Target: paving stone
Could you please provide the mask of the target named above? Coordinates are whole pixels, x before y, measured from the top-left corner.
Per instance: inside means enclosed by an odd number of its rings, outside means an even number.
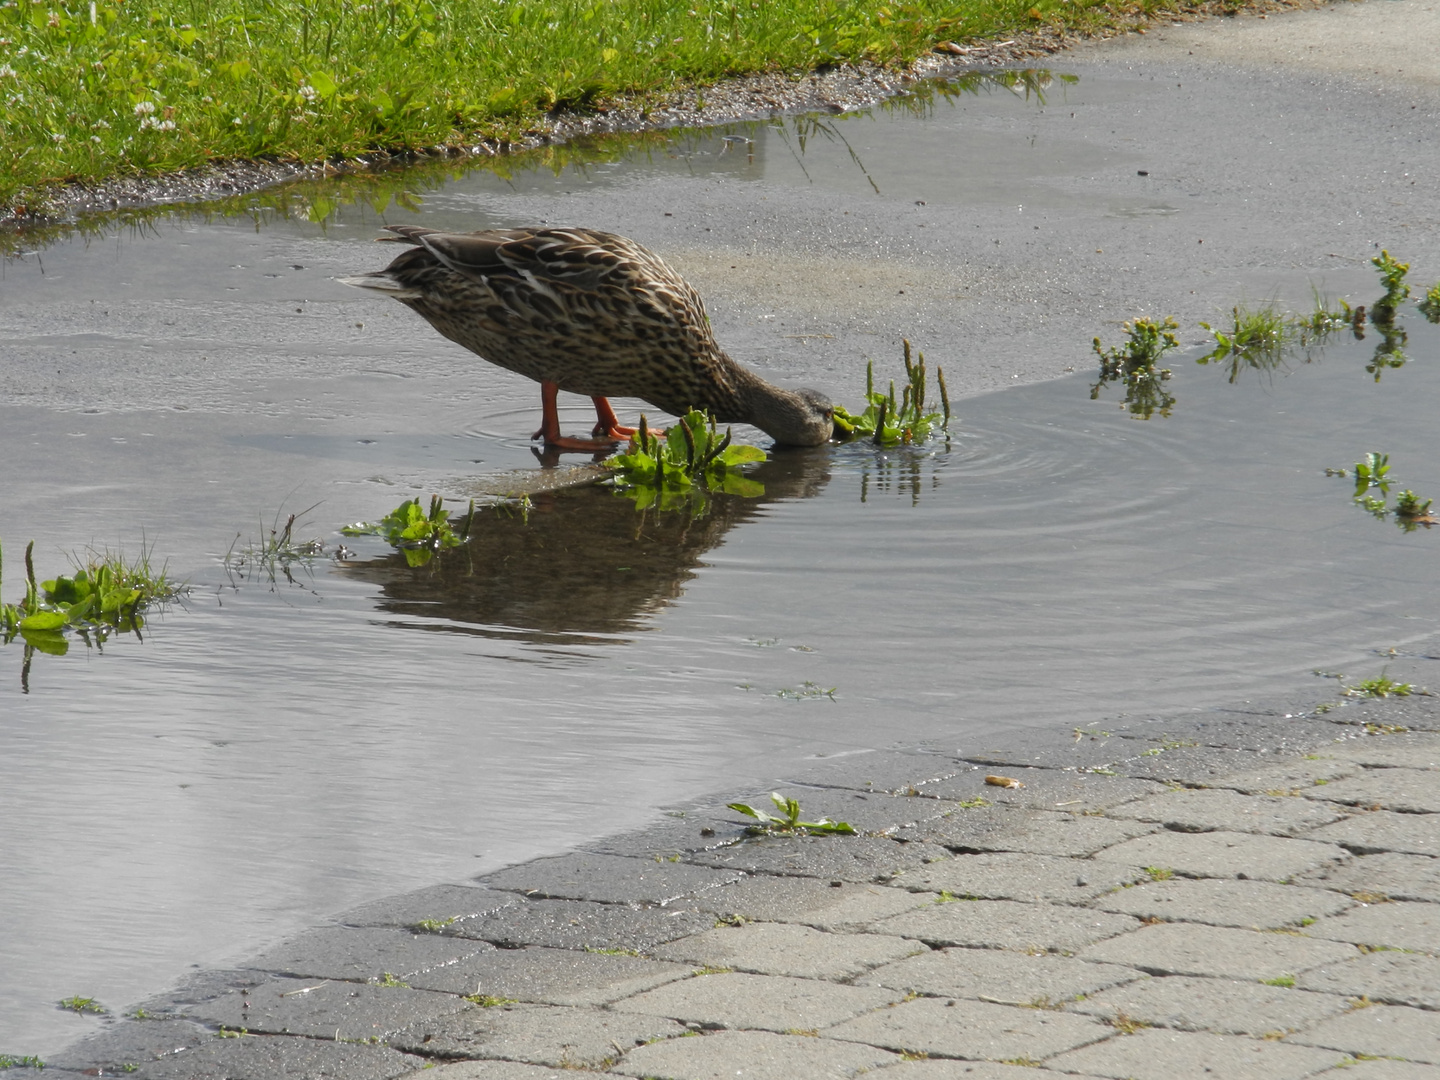
[[[1161,1029],[1150,1029],[1061,1055],[1046,1062],[1049,1069],[1130,1080],[1299,1080],[1336,1063],[1333,1056],[1312,1048],[1232,1036]]]
[[[1075,729],[1076,738],[1056,734],[1053,740],[1031,740],[1020,746],[967,747],[954,752],[963,760],[987,767],[996,766],[1033,767],[1053,770],[1084,771],[1112,766],[1128,755],[1138,753],[1140,748],[1116,737],[1104,728],[1097,726],[1087,729]]]
[[[996,774],[996,769],[967,764],[963,770],[950,777],[916,785],[915,790],[921,796],[967,802],[979,797],[997,805],[1048,810],[1073,814],[1104,809],[1167,790],[1164,785],[1154,781],[1024,766],[1007,766],[997,772],[1022,783],[1021,788],[1003,788],[987,784],[984,777]]]
[[[827,1080],[853,1077],[898,1060],[897,1056],[884,1050],[810,1037],[754,1031],[723,1031],[701,1037],[676,1039],[637,1048],[611,1069],[611,1073],[656,1080],[731,1080],[738,1075],[747,1080]]]
[[[190,1008],[189,1017],[230,1030],[362,1041],[390,1035],[416,1022],[473,1009],[472,1005],[458,997],[399,986],[378,986],[320,979],[274,979],[249,990],[234,992]]]
[[[906,939],[879,934],[828,933],[804,926],[775,923],[756,923],[735,927],[721,927],[659,947],[654,954],[663,959],[770,975],[785,975],[803,978],[846,980],[894,960],[926,950],[924,945]]]
[[[1004,1004],[1048,1007],[1144,977],[1133,968],[1049,955],[1038,956],[993,949],[950,948],[922,953],[879,968],[855,980],[856,985],[882,986],[906,993],[969,998]]]
[[[1156,825],[1089,815],[1037,810],[1023,807],[991,807],[988,812],[965,810],[897,833],[897,838],[923,840],[965,852],[1008,851],[1059,856],[1084,857],[1127,839],[1156,831]]]
[[[606,903],[643,903],[663,906],[738,879],[739,874],[677,862],[578,852],[561,856],[539,859],[486,876],[481,881],[497,889],[507,889],[540,898],[582,900]]]
[[[936,1058],[925,1060],[909,1060],[888,1068],[882,1075],[884,1080],[1057,1080],[1057,1074],[1043,1069],[999,1063]]]
[[[1120,775],[1191,785],[1208,785],[1221,778],[1238,772],[1252,770],[1268,756],[1245,750],[1201,746],[1197,747],[1151,748],[1163,750],[1158,754],[1150,754],[1138,740],[1125,740],[1136,742],[1135,755],[1115,764],[1111,770]]]
[[[876,932],[920,939],[933,947],[960,946],[1017,950],[1027,952],[1074,952],[1089,944],[1134,929],[1139,923],[1133,918],[1056,905],[1029,904],[1011,901],[962,900],[933,904],[926,909],[897,916],[874,924]]]
[[[1212,788],[1234,790],[1247,794],[1299,795],[1319,781],[1331,781],[1355,774],[1360,771],[1360,766],[1352,762],[1335,760],[1326,748],[1309,757],[1293,758],[1258,769],[1236,774],[1213,781]]]
[[[894,833],[898,828],[935,818],[958,808],[955,803],[895,794],[884,791],[860,791],[832,788],[801,787],[790,784],[781,793],[800,802],[805,820],[827,819],[846,822],[862,834],[873,835]],[[767,792],[744,797],[738,800],[771,813],[775,810]],[[746,819],[732,810],[731,815],[739,822]]]
[[[436,1067],[433,1062],[421,1070],[408,1075],[404,1080],[573,1080],[588,1075],[595,1077],[606,1075],[595,1071],[566,1068],[561,1069],[500,1060],[474,1060],[456,1062]]]
[[[1263,930],[1294,926],[1305,920],[1336,914],[1354,905],[1350,899],[1328,890],[1262,882],[1219,879],[1176,879],[1151,882],[1101,896],[1092,905],[1100,910],[1129,914],[1145,919],[1158,919],[1169,922],[1192,922]]]
[[[381,978],[387,973],[401,979],[417,973],[446,965],[490,948],[485,943],[454,937],[384,928],[329,927],[310,931],[249,961],[247,966],[258,970],[296,977],[362,981]]]
[[[1389,737],[1405,733],[1394,729],[1399,728],[1411,733],[1440,731],[1440,711],[1436,707],[1433,696],[1412,696],[1404,698],[1390,698],[1382,700],[1362,700],[1350,702],[1342,713],[1329,714],[1338,722],[1373,730],[1371,734],[1378,737]]]
[[[1348,1012],[1325,1021],[1308,1031],[1291,1036],[1286,1042],[1329,1048],[1355,1055],[1365,1054],[1380,1057],[1394,1057],[1431,1064],[1440,1064],[1440,1022],[1434,1012],[1401,1006],[1373,1005]]]
[[[451,885],[437,885],[366,904],[349,910],[336,917],[336,921],[351,926],[410,928],[423,921],[452,924],[515,905],[520,901],[511,893],[479,887]]]
[[[844,752],[810,762],[796,772],[787,774],[783,779],[784,783],[820,787],[848,788],[869,793],[903,794],[909,789],[940,781],[971,767],[952,755],[908,750],[870,750],[862,752]]]
[[[735,1029],[754,1029],[780,1032],[811,1031],[900,1000],[901,994],[882,988],[847,986],[816,980],[737,973],[717,973],[672,983],[614,1004],[616,1010],[662,1016],[707,1027]]]
[[[1168,869],[1187,876],[1282,881],[1344,856],[1344,851],[1336,846],[1307,839],[1291,839],[1232,832],[1183,833],[1163,831],[1120,843],[1096,853],[1097,860]]]
[[[1190,1031],[1208,1031],[1219,1034],[1267,1036],[1298,1031],[1346,1010],[1346,1000],[1335,995],[1225,979],[1176,976],[1140,980],[1089,997],[1068,1007],[1073,1011],[1110,1020],[1122,1015],[1147,1024]]]
[[[212,1030],[184,1019],[160,1019],[143,1021],[128,1020],[107,1024],[91,1035],[68,1046],[58,1053],[45,1055],[45,1073],[66,1071],[101,1076],[114,1072],[119,1075],[127,1064],[147,1062],[173,1054],[189,1052],[215,1038]],[[36,1080],[36,1074],[28,1069],[0,1070],[0,1076]]]
[[[1353,1062],[1346,1061],[1335,1069],[1316,1075],[1324,1080],[1440,1080],[1440,1067],[1389,1059],[1373,1059]]]
[[[759,837],[726,849],[692,855],[687,858],[698,865],[748,873],[814,877],[819,879],[864,882],[884,880],[901,871],[920,864],[929,856],[942,854],[921,843],[902,844],[891,839],[872,837],[811,836],[807,837]]]
[[[1349,942],[1374,947],[1386,947],[1440,953],[1440,905],[1408,902],[1359,905],[1340,915],[1322,919],[1306,929],[1308,936]]]
[[[410,983],[414,988],[556,1005],[600,1006],[691,974],[689,967],[626,956],[536,947],[492,950],[456,964],[415,977]]]
[[[142,1080],[388,1080],[409,1074],[425,1065],[425,1059],[382,1046],[349,1044],[303,1038],[285,1037],[221,1039],[211,1037],[202,1042],[168,1054],[159,1060],[126,1061],[116,1075]],[[122,1068],[131,1064],[138,1066],[133,1072]],[[48,1068],[39,1076],[48,1076],[52,1071]],[[89,1075],[111,1075],[108,1071]]]
[[[680,1035],[686,1029],[664,1018],[593,1009],[579,1009],[527,1004],[517,1004],[478,1009],[415,1025],[390,1038],[391,1046],[438,1058],[496,1058],[555,1067],[605,1068],[626,1050],[650,1041]]]
[[[508,948],[534,944],[563,949],[624,949],[644,952],[661,943],[702,931],[714,925],[713,914],[692,907],[636,908],[620,905],[558,900],[527,901],[493,915],[483,916],[460,923],[452,930],[457,936],[484,940]]]
[[[1143,870],[1118,864],[1022,853],[980,853],[963,855],[926,864],[896,879],[895,885],[911,889],[948,892],[953,895],[987,899],[1048,900],[1079,903],[1148,877]]]
[[[737,916],[750,920],[796,923],[833,931],[854,931],[893,914],[926,906],[935,896],[876,884],[817,880],[812,878],[759,876],[750,877],[707,894],[697,902],[722,917]]]
[[[1412,733],[1401,735],[1384,735],[1348,740],[1324,751],[1329,757],[1368,766],[1393,766],[1419,769],[1440,770],[1440,738],[1432,734]]]
[[[1360,956],[1345,962],[1316,968],[1297,977],[1296,987],[1369,999],[1376,1002],[1440,1011],[1440,957],[1389,951],[1382,951]]]
[[[898,1051],[950,1057],[999,1061],[1024,1058],[1041,1060],[1070,1049],[1107,1038],[1112,1030],[1090,1019],[1049,1010],[1021,1008],[973,1000],[920,998],[841,1023],[822,1032],[824,1038],[860,1042]]]
[[[1164,824],[1169,828],[1192,832],[1201,832],[1217,830],[1291,836],[1339,819],[1342,815],[1340,811],[1302,799],[1259,795],[1246,795],[1224,789],[1202,789],[1171,792],[1116,807],[1110,811],[1110,816]]]
[[[1292,975],[1354,956],[1353,948],[1339,942],[1315,940],[1295,935],[1175,923],[1146,926],[1135,932],[1090,946],[1081,954],[1082,958],[1128,965],[1156,975],[1192,975],[1261,981]]]
[[[1398,768],[1372,768],[1353,776],[1314,786],[1303,792],[1305,798],[1367,807],[1376,806],[1401,813],[1420,814],[1440,812],[1440,770]],[[1434,820],[1431,827],[1440,831],[1440,820]]]
[[[1289,707],[1230,709],[1160,719],[1127,727],[1122,737],[1144,739],[1163,747],[1184,748],[1185,744],[1196,743],[1203,747],[1253,751],[1269,755],[1299,755],[1334,739],[1335,725],[1330,721],[1308,715],[1309,709],[1297,710],[1292,700]]]
[[[1440,819],[1428,814],[1404,814],[1380,810],[1372,812],[1358,813],[1307,834],[1307,839],[1339,844],[1359,854],[1365,854],[1389,851],[1432,856],[1440,855]]]
[[[666,810],[663,817],[642,829],[590,841],[581,846],[581,850],[592,853],[652,859],[656,856],[667,859],[675,855],[716,849],[740,842],[747,834],[745,825],[735,820],[735,815],[721,804],[706,802]]]
[[[1386,852],[1379,854],[1357,856],[1335,865],[1323,867],[1296,879],[1296,883],[1332,889],[1363,898],[1367,897],[1440,902],[1440,858]]]

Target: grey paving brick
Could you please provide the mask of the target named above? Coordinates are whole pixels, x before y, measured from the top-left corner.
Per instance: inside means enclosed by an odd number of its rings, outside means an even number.
[[[643,903],[663,906],[738,879],[738,874],[660,859],[645,859],[577,852],[561,856],[539,859],[489,875],[482,879],[485,884],[539,898],[583,900],[607,903]]]
[[[780,793],[801,803],[804,820],[828,819],[847,823],[863,834],[889,834],[899,828],[938,817],[956,808],[956,804],[928,798],[892,794],[886,791],[860,791],[836,788],[820,788],[791,785],[783,788]],[[739,801],[772,813],[774,809],[768,792],[745,797]],[[736,821],[745,821],[743,815],[730,811]]]
[[[661,943],[712,927],[715,917],[709,912],[689,907],[643,908],[575,901],[543,900],[526,902],[501,912],[464,921],[452,928],[454,935],[483,940],[508,948],[526,945],[539,945],[565,949],[628,949],[646,951]]]
[[[1101,896],[1091,905],[1101,910],[1128,914],[1143,918],[1266,930],[1297,925],[1303,921],[1336,914],[1353,906],[1355,902],[1340,894],[1328,890],[1256,881],[1175,878],[1147,883]]]
[[[1136,744],[1131,752],[1135,755],[1113,765],[1111,770],[1120,775],[1156,780],[1179,782],[1188,785],[1207,785],[1218,779],[1238,772],[1252,770],[1268,756],[1245,750],[1201,746],[1166,749],[1159,747],[1147,747],[1137,740],[1125,740]],[[1157,755],[1146,751],[1160,749]]]
[[[1246,794],[1293,795],[1301,794],[1319,781],[1330,781],[1356,774],[1361,769],[1357,763],[1333,759],[1327,747],[1308,757],[1290,758],[1261,768],[1217,779],[1211,783],[1213,788],[1235,790]]]
[[[747,1080],[836,1080],[853,1077],[899,1060],[897,1055],[883,1050],[810,1037],[754,1031],[723,1031],[701,1037],[676,1039],[635,1049],[610,1071],[618,1074],[657,1080],[732,1080],[738,1075]]]
[[[46,1072],[66,1072],[96,1076],[123,1075],[123,1065],[151,1061],[170,1055],[188,1053],[214,1040],[214,1032],[200,1025],[183,1019],[160,1019],[141,1022],[129,1021],[107,1024],[91,1035],[54,1054],[45,1054]],[[17,1080],[38,1080],[36,1073],[27,1068],[23,1070],[0,1070],[0,1075]],[[13,1054],[17,1051],[6,1045],[6,1049]]]
[[[400,978],[445,965],[486,950],[489,946],[482,942],[453,937],[383,928],[331,927],[309,931],[249,961],[247,966],[263,971],[306,978],[322,978],[365,981],[379,978],[388,973]]]
[[[823,787],[846,788],[864,792],[902,794],[909,789],[940,781],[971,767],[952,755],[904,750],[871,750],[863,752],[838,754],[812,762],[783,778],[784,783]]]
[[[385,987],[321,979],[273,979],[251,989],[231,993],[190,1008],[190,1018],[231,1030],[363,1041],[392,1034],[413,1023],[473,1009],[463,998],[399,986]]]
[[[1373,1059],[1351,1062],[1347,1060],[1333,1070],[1316,1075],[1324,1080],[1440,1080],[1440,1067],[1390,1059]]]
[[[1089,810],[1100,810],[1167,790],[1165,785],[1153,781],[1064,770],[1009,766],[995,769],[967,763],[963,770],[950,777],[919,784],[915,790],[923,796],[967,802],[979,797],[997,805],[1039,809],[1076,814]],[[1021,788],[1005,788],[986,784],[985,777],[997,774],[1020,781]]]
[[[752,920],[795,923],[833,931],[858,931],[881,918],[922,907],[935,897],[929,894],[912,893],[885,885],[794,877],[752,876],[707,894],[697,902],[722,917],[737,916]],[[895,882],[902,883],[906,880],[903,874]]]
[[[1057,734],[1053,741],[1030,740],[1019,746],[968,747],[956,752],[963,760],[986,767],[1001,766],[1032,767],[1056,770],[1089,770],[1108,767],[1141,749],[1110,734],[1107,728],[1097,725],[1083,730],[1075,729],[1077,738]]]
[[[1183,833],[1163,831],[1120,843],[1096,853],[1097,860],[1168,869],[1187,876],[1283,881],[1344,856],[1344,851],[1335,845],[1304,839],[1293,839],[1232,832]]]
[[[1366,998],[1379,1003],[1408,1006],[1440,1011],[1440,957],[1390,951],[1381,951],[1360,956],[1345,962],[1316,968],[1298,977],[1295,985],[1306,989]]]
[[[581,850],[592,853],[643,858],[669,858],[675,855],[720,848],[739,842],[747,835],[745,825],[736,821],[733,813],[717,802],[705,802],[666,810],[659,820],[642,829],[589,841],[581,846]]]
[[[895,886],[984,899],[1048,900],[1078,903],[1134,882],[1148,879],[1144,870],[1119,864],[1032,854],[1003,852],[967,854],[936,861],[907,872],[894,882]]]
[[[1033,956],[1028,954],[994,949],[950,948],[922,953],[879,968],[855,980],[856,984],[883,986],[906,993],[969,998],[1001,1004],[1048,1007],[1144,977],[1133,968],[1050,955]]]
[[[1440,731],[1440,711],[1435,708],[1433,697],[1414,696],[1405,698],[1391,698],[1383,700],[1352,701],[1343,711],[1329,715],[1339,722],[1368,729],[1374,728],[1373,734],[1379,737],[1388,737],[1400,733],[1393,729],[1402,728],[1411,733]]]
[[[887,1069],[881,1076],[886,1080],[1056,1080],[1056,1074],[1047,1070],[1001,1063],[934,1058],[904,1061]]]
[[[1440,1064],[1440,1025],[1434,1012],[1401,1006],[1372,1005],[1348,1012],[1323,1022],[1312,1029],[1289,1037],[1288,1042],[1329,1048],[1355,1055],[1365,1054],[1380,1057],[1394,1057],[1431,1064]]]
[[[896,834],[899,839],[921,839],[965,852],[1009,851],[1060,856],[1086,856],[1127,839],[1156,831],[1156,825],[1089,815],[1037,810],[1024,807],[992,807],[985,811],[964,810],[911,829],[902,829]]]
[[[898,872],[921,864],[926,858],[940,853],[923,844],[903,844],[891,839],[872,837],[811,836],[807,837],[761,837],[718,851],[695,854],[686,858],[698,865],[753,874],[761,873],[858,882],[884,881]]]
[[[409,1074],[425,1065],[425,1059],[381,1046],[348,1044],[304,1038],[272,1037],[266,1038],[210,1039],[202,1044],[156,1061],[140,1062],[136,1071],[116,1073],[140,1080],[385,1080]]]
[[[1325,749],[1327,755],[1338,760],[1353,762],[1368,766],[1395,766],[1419,769],[1440,770],[1440,736],[1424,733],[1372,736],[1348,740]]]
[[[586,1075],[597,1077],[605,1074],[589,1070],[563,1069],[499,1060],[469,1060],[437,1066],[432,1062],[421,1070],[407,1075],[403,1080],[578,1080]]]
[[[1109,812],[1111,816],[1164,824],[1169,828],[1192,832],[1225,831],[1291,836],[1339,819],[1342,815],[1341,811],[1303,799],[1262,795],[1247,795],[1224,789],[1203,789],[1171,792],[1116,807]]]
[[[415,977],[410,983],[414,988],[546,1004],[576,1006],[600,1006],[691,974],[689,967],[626,956],[536,947],[517,949],[497,949]]]
[[[898,1051],[926,1053],[937,1056],[1000,1061],[1026,1058],[1037,1061],[1071,1049],[1108,1038],[1110,1029],[1090,1019],[1049,1010],[1022,1008],[971,1000],[920,998],[886,1009],[878,1010],[823,1030],[824,1038],[860,1042]]]
[[[1234,1036],[1163,1029],[1150,1029],[1058,1056],[1045,1063],[1054,1070],[1130,1080],[1299,1080],[1336,1063],[1333,1056],[1317,1049]]]
[[[1301,1030],[1346,1010],[1345,999],[1328,993],[1313,993],[1260,983],[1211,978],[1173,976],[1142,979],[1092,996],[1068,1006],[1073,1011],[1111,1021],[1122,1015],[1154,1026],[1224,1034],[1274,1037]]]
[[[391,1046],[437,1058],[496,1058],[555,1067],[605,1068],[625,1051],[654,1039],[678,1036],[686,1029],[664,1018],[592,1009],[579,1009],[526,1004],[517,1004],[477,1009],[415,1025],[390,1038]]]
[[[1351,942],[1373,947],[1387,947],[1440,953],[1440,905],[1410,902],[1359,905],[1342,914],[1320,920],[1305,930],[1309,936]]]
[[[1433,856],[1440,855],[1440,819],[1428,814],[1404,814],[1381,810],[1355,814],[1307,834],[1308,839],[1339,844],[1360,855],[1388,851]]]
[[[803,978],[847,980],[880,965],[926,950],[924,945],[907,939],[879,934],[828,933],[805,926],[777,923],[754,923],[736,927],[721,927],[658,947],[653,954],[662,959],[770,975],[785,975]]]
[[[1280,756],[1298,755],[1328,742],[1334,737],[1335,725],[1330,721],[1305,714],[1309,709],[1297,709],[1294,700],[1288,706],[1229,708],[1194,714],[1168,717],[1126,726],[1122,737],[1144,739],[1163,747],[1194,742],[1204,747],[1255,751],[1263,755]]]
[[[481,887],[448,885],[430,887],[373,902],[348,910],[336,917],[336,921],[351,926],[409,928],[422,921],[451,924],[512,906],[520,902],[513,894]]]
[[[1343,943],[1310,939],[1294,935],[1176,923],[1150,925],[1129,934],[1092,945],[1081,954],[1082,958],[1127,965],[1157,975],[1192,975],[1261,981],[1292,975],[1354,956],[1353,948]]]
[[[614,1004],[614,1010],[660,1016],[713,1028],[764,1030],[778,1032],[811,1031],[898,1001],[902,995],[884,988],[847,986],[816,980],[737,973],[719,973],[672,983]]]
[[[1016,950],[1030,952],[1074,952],[1091,943],[1131,930],[1139,923],[1130,917],[1061,906],[1020,903],[1012,901],[961,900],[934,904],[919,911],[902,914],[874,924],[877,932],[915,938],[935,947],[962,946]]]
[[[1401,900],[1440,902],[1440,858],[1386,852],[1378,854],[1356,856],[1335,865],[1323,867],[1295,879],[1296,883],[1332,889],[1353,895]]]
[[[1374,806],[1402,813],[1419,814],[1440,812],[1440,770],[1393,768],[1370,768],[1359,774],[1320,785],[1315,785],[1303,792],[1304,798],[1368,807]],[[1432,827],[1440,831],[1440,820],[1432,820]]]

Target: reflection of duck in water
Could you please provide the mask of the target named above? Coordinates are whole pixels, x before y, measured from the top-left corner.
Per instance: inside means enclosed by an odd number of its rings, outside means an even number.
[[[621,236],[585,229],[521,229],[455,234],[414,226],[388,226],[392,241],[415,244],[382,271],[338,279],[341,283],[387,293],[425,317],[440,333],[493,363],[541,382],[544,421],[536,436],[557,449],[599,451],[632,431],[620,427],[607,397],[636,396],[678,416],[693,408],[707,409],[719,423],[752,423],[784,445],[821,445],[832,436],[832,404],[816,390],[780,390],[731,360],[714,341],[700,295],[654,253]],[[555,397],[560,389],[593,397],[597,413],[596,440],[561,437]]]
[[[817,495],[829,481],[831,460],[828,452],[797,452],[778,456],[746,474],[764,484],[765,496],[755,499],[717,493],[710,495],[708,512],[696,519],[686,512],[637,512],[635,504],[603,487],[574,488],[536,495],[527,516],[513,508],[480,511],[465,546],[443,552],[423,569],[410,569],[398,553],[377,561],[345,563],[344,572],[380,586],[379,609],[425,621],[411,624],[427,630],[548,644],[608,641],[644,629],[648,619],[681,593],[708,551],[720,546],[731,529],[763,515],[766,505]]]

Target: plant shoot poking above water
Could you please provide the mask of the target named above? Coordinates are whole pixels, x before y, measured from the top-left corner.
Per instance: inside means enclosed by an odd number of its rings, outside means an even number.
[[[756,820],[759,824],[748,827],[751,834],[762,835],[778,833],[821,834],[838,834],[855,835],[855,829],[846,822],[835,822],[823,817],[817,822],[800,821],[800,807],[798,801],[781,796],[778,792],[772,792],[770,798],[783,816],[777,816],[742,803],[728,803],[728,808]]]
[[[1197,359],[1198,364],[1229,362],[1229,383],[1235,383],[1244,367],[1265,371],[1273,370],[1281,365],[1296,333],[1296,326],[1279,311],[1272,300],[1257,309],[1239,305],[1232,308],[1233,326],[1227,331],[1218,330],[1203,321],[1199,324],[1215,338],[1216,346],[1212,352]],[[1322,312],[1317,302],[1317,311],[1310,319],[1315,322],[1329,319],[1330,312]]]
[[[1388,250],[1382,250],[1381,255],[1370,260],[1379,273],[1382,284],[1386,289],[1384,296],[1373,305],[1371,311],[1371,321],[1378,325],[1385,325],[1393,322],[1399,305],[1410,293],[1410,287],[1403,281],[1409,269],[1409,263],[1399,263],[1389,256]]]
[[[766,451],[751,445],[733,443],[731,429],[719,436],[714,420],[705,413],[694,409],[660,436],[651,431],[643,415],[626,451],[609,457],[604,464],[615,472],[610,481],[617,493],[635,501],[638,509],[654,507],[664,510],[688,507],[697,515],[705,511],[707,491],[756,498],[765,492],[762,484],[743,475],[741,466],[766,460]]]
[[[1423,499],[1408,489],[1398,492],[1393,508],[1387,502],[1392,482],[1389,477],[1390,467],[1388,454],[1370,452],[1350,470],[1326,468],[1327,475],[1354,479],[1353,501],[1380,521],[1392,516],[1397,524],[1404,532],[1412,532],[1419,527],[1429,528],[1437,522],[1431,513],[1432,499]],[[1378,496],[1371,491],[1379,491]]]
[[[1171,371],[1157,366],[1164,355],[1179,344],[1174,332],[1179,326],[1173,318],[1167,317],[1159,322],[1146,318],[1138,318],[1123,325],[1129,340],[1122,346],[1102,349],[1100,338],[1094,338],[1092,346],[1101,363],[1099,379],[1091,389],[1091,399],[1096,401],[1102,388],[1112,382],[1123,382],[1126,393],[1120,407],[1128,409],[1133,418],[1149,420],[1157,411],[1162,417],[1168,417],[1176,399],[1164,390],[1163,384],[1171,378]]]
[[[439,550],[459,546],[467,539],[475,517],[475,505],[472,499],[458,534],[449,522],[450,512],[442,508],[442,498],[438,495],[432,495],[428,512],[423,509],[418,498],[405,501],[378,522],[361,522],[343,527],[340,531],[346,536],[379,535],[402,552],[409,567],[422,566],[429,562]]]
[[[887,446],[918,444],[925,441],[936,428],[947,429],[952,414],[942,368],[936,366],[935,374],[942,407],[940,412],[926,412],[928,377],[923,351],[912,364],[910,341],[903,340],[903,356],[907,378],[898,400],[893,380],[887,394],[876,392],[874,387],[873,362],[867,365],[867,407],[861,414],[853,414],[838,405],[834,411],[836,437],[843,440],[869,437],[876,445]]]

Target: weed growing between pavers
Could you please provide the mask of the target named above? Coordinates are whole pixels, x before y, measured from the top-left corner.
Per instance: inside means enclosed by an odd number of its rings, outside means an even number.
[[[1413,684],[1396,682],[1388,677],[1388,667],[1380,675],[1345,688],[1344,695],[1350,697],[1383,698],[1392,697],[1406,697],[1417,693],[1425,695],[1429,692],[1422,690],[1417,691]]]
[[[807,822],[800,820],[800,806],[797,800],[784,797],[777,792],[771,792],[771,800],[781,812],[780,817],[739,802],[725,804],[729,808],[756,820],[759,824],[747,827],[747,832],[753,835],[793,834],[797,835],[824,834],[854,835],[857,831],[847,823],[833,821],[823,817],[817,822]]]

